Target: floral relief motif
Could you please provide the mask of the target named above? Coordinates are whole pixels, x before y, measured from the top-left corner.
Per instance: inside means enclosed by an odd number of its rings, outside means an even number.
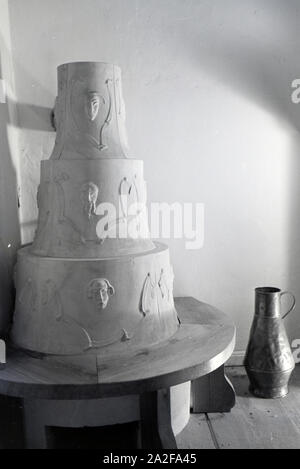
[[[30,276],[26,281],[20,293],[18,300],[22,305],[26,306],[32,310],[32,311],[36,309],[37,295],[36,289],[35,289],[32,278]]]
[[[143,287],[141,305],[141,309],[144,316],[152,312],[156,309],[159,314],[161,314],[163,306],[163,301],[167,301],[172,307],[173,299],[173,279],[174,279],[172,267],[170,265],[170,271],[167,275],[164,269],[162,267],[159,272],[152,273],[148,273]]]
[[[113,82],[113,80],[111,79],[107,79],[105,83],[107,88],[108,98],[108,109],[106,117],[104,122],[100,130],[99,142],[98,147],[100,151],[104,150],[108,148],[108,145],[104,143],[104,138],[103,140],[104,132],[105,128],[110,125],[112,118],[112,95],[110,87]]]

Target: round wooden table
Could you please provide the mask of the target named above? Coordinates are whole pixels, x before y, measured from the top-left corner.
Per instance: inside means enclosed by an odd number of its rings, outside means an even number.
[[[154,346],[134,351],[123,356],[106,358],[103,354],[77,357],[63,357],[36,354],[14,349],[8,350],[6,367],[0,371],[0,394],[24,398],[25,408],[27,400],[40,399],[70,400],[75,399],[96,399],[133,394],[140,396],[140,411],[141,447],[154,449],[165,448],[176,448],[176,441],[171,427],[170,404],[170,387],[192,380],[193,398],[193,408],[195,412],[207,412],[228,411],[234,404],[234,392],[224,373],[224,364],[232,354],[235,343],[235,327],[226,315],[215,308],[192,298],[176,298],[175,303],[181,323],[178,333],[167,341]],[[25,421],[25,427],[30,431],[30,423]]]

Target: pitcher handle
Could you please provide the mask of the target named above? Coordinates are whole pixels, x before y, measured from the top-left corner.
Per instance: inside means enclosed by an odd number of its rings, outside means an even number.
[[[292,293],[288,291],[283,291],[285,292],[281,292],[280,297],[281,297],[286,294],[288,294],[292,296],[293,300],[292,306],[290,308],[282,317],[282,319],[285,319],[289,313],[293,311],[295,307],[296,303],[296,299],[294,295],[293,293],[292,295]]]

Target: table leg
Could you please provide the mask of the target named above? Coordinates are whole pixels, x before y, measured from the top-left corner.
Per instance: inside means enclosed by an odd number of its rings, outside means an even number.
[[[25,445],[26,449],[47,449],[47,429],[43,422],[42,418],[42,414],[41,410],[34,400],[24,399],[23,402],[23,417],[25,437]]]
[[[225,374],[225,368],[224,365],[213,372],[209,374],[197,379],[192,382],[192,398],[193,406],[192,404],[193,413],[215,413],[219,412],[223,413],[228,412],[232,409],[235,404],[235,392],[231,383]]]
[[[140,410],[141,420],[140,424],[141,432],[141,445],[143,449],[176,449],[177,447],[176,441],[171,424],[170,390],[170,388],[146,393],[140,395]]]

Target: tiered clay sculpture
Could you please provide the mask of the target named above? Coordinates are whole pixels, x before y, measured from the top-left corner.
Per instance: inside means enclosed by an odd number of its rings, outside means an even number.
[[[179,326],[172,293],[173,276],[168,249],[165,245],[154,243],[148,238],[145,213],[146,193],[142,161],[127,158],[124,103],[122,96],[120,69],[116,66],[103,63],[79,62],[61,65],[58,69],[58,96],[55,109],[57,132],[56,144],[50,159],[41,163],[41,179],[37,199],[39,211],[38,226],[33,244],[20,250],[18,256],[16,285],[17,289],[16,307],[11,337],[14,343],[22,348],[47,354],[66,355],[99,354],[116,354],[162,342],[175,334]],[[109,218],[102,209],[104,202],[116,207],[116,215]],[[134,237],[123,231],[130,221],[135,226]],[[129,215],[132,204],[140,208]]]

